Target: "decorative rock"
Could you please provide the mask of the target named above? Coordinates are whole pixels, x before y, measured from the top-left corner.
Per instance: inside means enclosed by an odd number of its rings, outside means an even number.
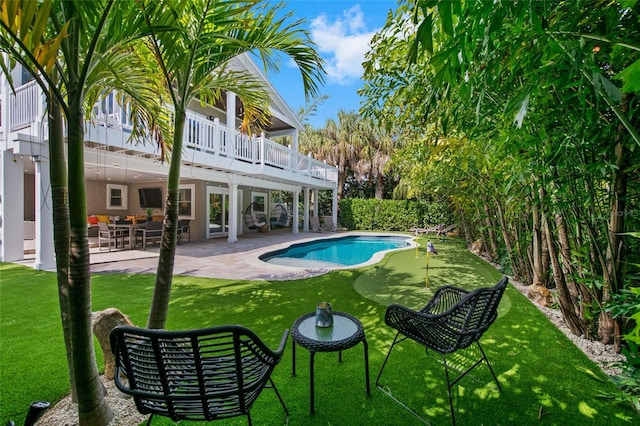
[[[107,379],[114,380],[115,363],[115,359],[110,347],[110,333],[113,328],[120,325],[133,325],[129,318],[116,308],[109,308],[102,311],[94,312],[92,316],[93,331],[100,345],[102,351],[105,364],[104,374]]]

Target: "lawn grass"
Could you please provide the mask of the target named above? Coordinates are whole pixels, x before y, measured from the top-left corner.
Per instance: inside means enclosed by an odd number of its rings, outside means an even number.
[[[318,301],[331,301],[335,310],[348,312],[362,320],[369,344],[372,396],[366,397],[361,344],[344,352],[342,364],[335,353],[319,353],[316,357],[316,414],[309,415],[308,351],[297,350],[296,377],[291,376],[291,341],[273,377],[291,413],[290,425],[375,425],[420,424],[415,418],[373,386],[380,367],[395,333],[382,321],[388,303],[400,303],[416,308],[424,304],[438,286],[451,284],[468,288],[493,285],[500,279],[500,272],[466,251],[460,241],[435,242],[440,254],[429,258],[429,287],[425,288],[426,258],[423,251],[407,250],[388,256],[379,264],[358,270],[336,271],[320,277],[282,282],[223,280],[175,276],[167,325],[168,329],[194,328],[236,322],[251,328],[272,347],[276,347],[284,329],[290,327],[297,317],[313,310]],[[631,410],[597,397],[600,391],[614,391],[613,384],[594,380],[584,369],[603,379],[601,371],[515,289],[509,285],[501,304],[498,319],[481,340],[504,391],[499,394],[486,367],[479,367],[456,387],[455,407],[457,424],[565,424],[631,424],[638,420]],[[28,403],[37,400],[55,401],[68,392],[65,355],[61,332],[54,273],[43,272],[12,264],[1,264],[0,272],[0,423],[13,419],[21,425]],[[443,370],[438,361],[424,353],[424,348],[408,341],[394,349],[382,380],[399,397],[434,424],[451,424]],[[127,314],[135,324],[145,325],[154,282],[151,275],[98,274],[92,277],[93,311],[115,307]],[[255,425],[282,424],[284,415],[272,391],[266,390],[251,411]],[[246,425],[244,417],[215,422],[221,425]],[[166,419],[155,418],[154,425],[174,424]],[[100,348],[95,346],[101,366]]]

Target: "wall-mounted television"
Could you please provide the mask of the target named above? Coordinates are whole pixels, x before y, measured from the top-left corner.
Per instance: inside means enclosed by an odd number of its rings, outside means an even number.
[[[139,188],[139,199],[141,208],[162,208],[163,206],[162,192],[161,188]]]

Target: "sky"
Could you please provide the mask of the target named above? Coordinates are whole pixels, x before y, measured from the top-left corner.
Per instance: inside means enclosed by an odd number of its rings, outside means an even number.
[[[360,100],[356,91],[364,85],[361,79],[363,72],[362,64],[372,36],[383,27],[389,11],[397,7],[396,0],[371,0],[349,1],[327,0],[285,0],[285,10],[293,11],[295,19],[305,19],[304,27],[309,30],[312,40],[316,43],[319,54],[324,60],[327,73],[324,84],[319,88],[319,94],[330,97],[319,106],[315,116],[309,117],[308,122],[316,128],[323,127],[327,119],[336,118],[339,110],[354,111],[359,110]],[[284,58],[277,73],[269,72],[268,78],[295,113],[306,106],[305,98],[299,71],[292,62]]]

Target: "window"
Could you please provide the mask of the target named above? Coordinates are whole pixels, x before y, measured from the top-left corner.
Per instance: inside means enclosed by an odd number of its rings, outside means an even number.
[[[195,214],[195,184],[188,184],[186,185],[180,185],[178,193],[178,202],[179,216],[182,218],[194,220],[195,218],[194,214]]]
[[[254,207],[254,212],[260,212],[264,213],[265,212],[267,207],[266,204],[266,199],[267,195],[266,193],[252,192],[252,203],[258,204]]]
[[[107,198],[106,202],[107,206],[107,209],[127,209],[127,186],[123,185],[107,184]]]

